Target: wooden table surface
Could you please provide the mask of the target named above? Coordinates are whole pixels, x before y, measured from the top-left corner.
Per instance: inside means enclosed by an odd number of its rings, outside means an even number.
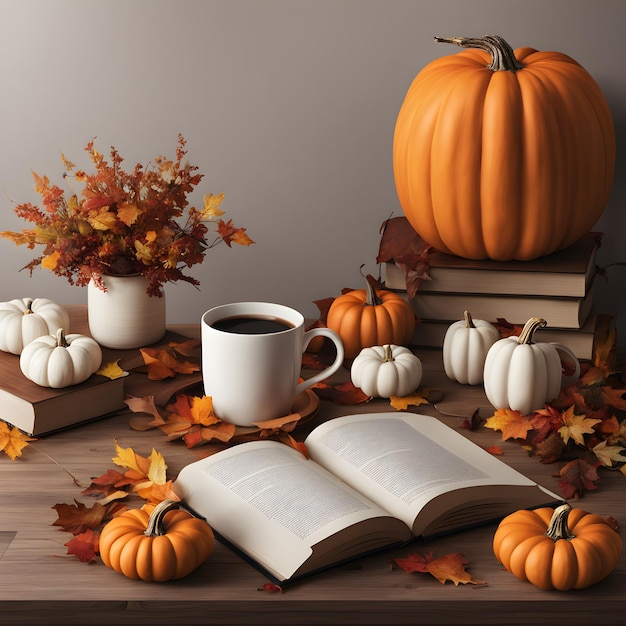
[[[185,579],[160,584],[129,580],[99,562],[88,564],[66,554],[65,544],[72,536],[52,524],[58,517],[53,505],[78,500],[91,507],[93,500],[79,492],[113,465],[114,441],[148,457],[153,448],[162,453],[168,465],[168,477],[175,478],[181,467],[210,453],[208,445],[189,450],[182,442],[167,442],[160,430],[141,432],[130,430],[128,412],[58,433],[34,442],[16,462],[0,454],[0,624],[429,624],[622,624],[626,613],[626,551],[614,573],[590,589],[566,592],[544,591],[516,579],[501,567],[492,553],[491,542],[495,525],[464,531],[423,544],[362,559],[309,578],[276,594],[258,590],[267,581],[259,572],[218,542],[211,559]],[[480,387],[467,387],[449,381],[443,373],[439,350],[419,350],[424,367],[422,387],[445,389],[446,398],[437,405],[441,411],[461,416],[471,415],[478,407],[483,418],[494,413]],[[473,578],[487,581],[485,586],[442,584],[428,574],[409,574],[390,566],[390,557],[406,556],[412,552],[434,551],[435,555],[464,552]],[[473,431],[459,430],[482,446],[499,445],[505,453],[501,459],[557,493],[556,465],[542,465],[537,458],[531,458],[516,442],[502,442],[499,433],[483,428]],[[623,528],[626,524],[626,480],[622,473],[603,471],[597,490],[586,493],[574,506],[617,519]],[[309,428],[324,420],[348,413],[392,410],[387,400],[376,400],[353,408],[323,401],[315,419],[292,434],[302,440]],[[429,404],[411,410],[439,417],[457,429],[464,418],[444,416]],[[177,327],[180,332],[198,332],[195,328]]]

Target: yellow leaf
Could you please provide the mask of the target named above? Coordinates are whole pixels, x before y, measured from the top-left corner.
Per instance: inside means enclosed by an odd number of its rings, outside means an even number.
[[[409,395],[403,397],[395,396],[390,397],[390,405],[398,410],[407,410],[409,405],[413,405],[418,406],[422,404],[428,404],[428,400],[424,397],[423,393],[417,393]]]
[[[146,265],[150,264],[154,256],[151,247],[140,242],[141,241],[135,240],[135,246],[137,259],[142,261]]]
[[[622,463],[626,463],[626,457],[622,454],[626,449],[620,446],[615,446],[607,445],[607,440],[602,441],[593,448],[593,451],[597,458],[601,461],[604,466],[609,467],[613,467],[613,462]]]
[[[6,422],[0,421],[0,450],[4,451],[13,461],[22,455],[23,448],[27,446],[29,441],[33,441],[35,439],[29,437],[21,432],[18,428],[9,426]]]
[[[59,251],[55,251],[55,252],[43,258],[41,262],[41,267],[48,270],[53,271],[57,266],[58,260],[61,256]]]
[[[570,408],[563,412],[563,419],[564,425],[558,431],[565,443],[568,443],[570,438],[574,440],[576,444],[585,446],[584,435],[594,433],[593,426],[602,420],[589,418],[584,415],[576,415],[574,412],[574,404]]]
[[[103,363],[96,373],[102,376],[104,376],[112,380],[122,377],[127,376],[128,372],[124,371],[119,365],[119,359],[111,362]]]
[[[117,220],[117,215],[113,212],[103,210],[102,212],[88,218],[88,220],[92,227],[96,230],[112,230]]]
[[[155,485],[162,485],[166,483],[166,474],[167,466],[164,458],[162,454],[154,449],[153,448],[150,457],[150,467],[148,473],[148,477]]]
[[[190,399],[190,411],[195,423],[206,426],[210,426],[218,422],[219,420],[215,415],[213,411],[212,398],[209,396],[203,396],[201,397],[195,396]]]
[[[210,221],[225,214],[223,210],[219,209],[224,197],[224,192],[216,196],[212,194],[204,195],[204,206],[201,212],[201,221]]]
[[[117,456],[112,459],[115,464],[126,469],[132,469],[143,474],[144,473],[137,462],[136,455],[132,448],[121,448],[115,440],[115,445]]]

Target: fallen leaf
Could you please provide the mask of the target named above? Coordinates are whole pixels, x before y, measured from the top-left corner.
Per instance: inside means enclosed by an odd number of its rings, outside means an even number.
[[[429,402],[423,391],[420,393],[416,392],[416,393],[402,397],[396,396],[390,396],[390,405],[397,410],[407,410],[410,405],[419,406],[422,404],[428,404]]]
[[[22,456],[22,452],[25,447],[28,446],[30,441],[35,441],[35,438],[30,437],[21,432],[18,428],[12,427],[4,421],[0,421],[0,450],[4,452],[13,461],[17,458]]]
[[[567,444],[571,437],[578,445],[584,446],[585,442],[584,435],[594,433],[593,426],[602,421],[598,419],[590,419],[583,415],[578,415],[574,413],[574,406],[571,406],[562,416],[564,425],[558,431],[566,444]]]
[[[75,555],[82,562],[90,562],[95,561],[96,557],[99,552],[99,541],[100,533],[88,528],[87,530],[77,535],[64,544],[68,549],[66,554],[71,555]]]
[[[437,579],[440,583],[444,584],[448,581],[452,581],[456,587],[459,584],[471,584],[486,585],[485,581],[480,581],[475,579],[465,570],[465,566],[469,563],[463,554],[459,552],[448,554],[438,558],[434,559],[432,552],[422,555],[415,553],[411,554],[406,558],[394,558],[393,561],[407,573],[421,572],[425,573],[429,573]]]
[[[526,439],[528,432],[533,428],[531,420],[519,411],[508,409],[500,409],[496,410],[493,416],[486,419],[485,423],[485,427],[502,432],[502,440],[513,439]]]
[[[349,405],[354,405],[368,402],[371,398],[365,394],[362,390],[354,386],[351,381],[333,385],[323,382],[316,383],[311,388],[321,399],[334,402],[338,404]]]
[[[575,459],[566,464],[560,471],[558,475],[560,477],[559,484],[564,499],[579,498],[588,490],[595,490],[597,487],[596,483],[599,477],[595,467],[582,459]]]
[[[626,448],[619,446],[614,446],[608,445],[606,439],[595,446],[592,449],[596,456],[605,467],[612,467],[616,463],[626,463],[626,455],[622,454],[626,451]]]
[[[105,377],[106,377],[112,380],[126,376],[128,376],[128,372],[123,370],[119,365],[120,358],[114,361],[102,364],[100,368],[95,373]]]

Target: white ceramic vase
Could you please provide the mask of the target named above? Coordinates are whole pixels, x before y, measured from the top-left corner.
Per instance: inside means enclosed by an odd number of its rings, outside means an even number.
[[[146,293],[147,281],[142,275],[116,276],[103,276],[106,292],[99,288],[91,280],[88,286],[88,318],[90,334],[103,347],[123,350],[144,347],[159,341],[164,335],[166,330],[166,308],[165,297],[151,297]]]

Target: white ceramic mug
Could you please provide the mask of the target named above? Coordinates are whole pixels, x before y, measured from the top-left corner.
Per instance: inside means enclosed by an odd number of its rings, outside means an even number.
[[[254,423],[288,415],[296,397],[314,384],[331,376],[343,364],[344,350],[340,337],[330,329],[318,327],[305,332],[305,319],[298,311],[283,305],[265,302],[236,302],[209,309],[201,318],[202,358],[203,379],[205,394],[212,397],[215,414],[223,420],[241,426],[250,426]],[[332,340],[336,348],[336,357],[332,365],[299,383],[303,353],[310,341],[316,336],[324,336]],[[274,324],[273,320],[278,320],[276,328],[265,328]]]
[[[579,361],[571,349],[565,345],[555,342],[549,342],[549,344],[555,348],[561,361],[562,369],[562,386],[567,386],[577,381],[580,377],[580,365]]]

